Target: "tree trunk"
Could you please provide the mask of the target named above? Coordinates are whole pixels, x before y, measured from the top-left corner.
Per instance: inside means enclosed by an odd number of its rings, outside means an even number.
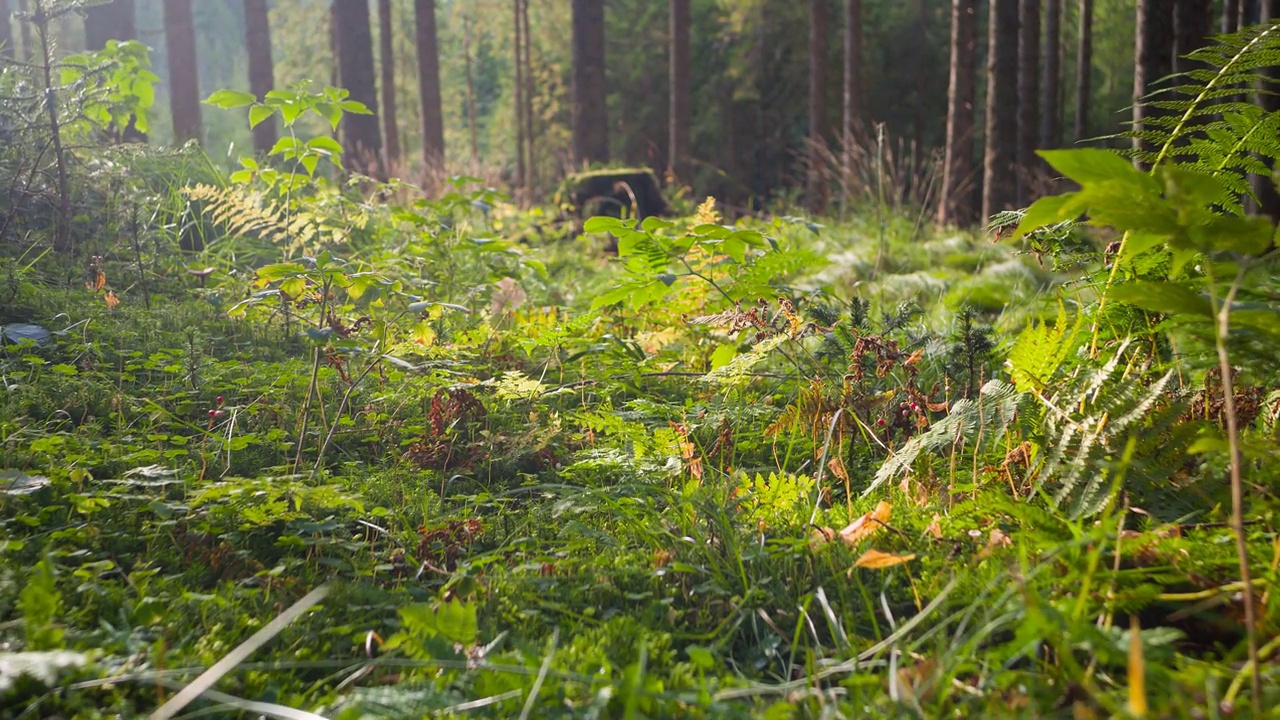
[[[1230,34],[1236,32],[1239,26],[1240,4],[1240,0],[1224,0],[1221,18],[1220,31],[1223,34]]]
[[[396,98],[394,34],[391,0],[378,0],[380,64],[382,122],[385,145],[386,167],[389,173],[400,164],[401,156]]]
[[[841,138],[842,156],[842,167],[845,201],[850,199],[856,138],[862,124],[863,86],[862,77],[863,53],[862,0],[844,0],[843,117]]]
[[[1174,59],[1176,73],[1185,73],[1196,67],[1203,67],[1203,63],[1195,63],[1187,59],[1186,55],[1207,45],[1212,31],[1213,0],[1176,0],[1174,21],[1175,33]]]
[[[106,4],[85,8],[85,38],[86,48],[91,51],[102,50],[108,41],[113,39],[120,41],[137,39],[134,0],[114,0]],[[7,11],[7,0],[4,4]],[[6,17],[10,14],[6,11]]]
[[[24,61],[30,63],[34,61],[36,57],[35,46],[31,30],[31,22],[19,22],[20,30],[20,35],[22,39]],[[18,10],[22,12],[28,12],[28,0],[17,0],[18,4]]]
[[[535,161],[536,139],[534,124],[534,97],[535,97],[531,55],[533,42],[531,33],[529,13],[530,0],[522,0],[521,13],[524,39],[522,60],[524,81],[524,113],[526,148],[528,174],[527,178],[531,195],[537,192],[539,178],[537,165]]]
[[[168,61],[169,91],[174,134],[178,143],[200,139],[202,122],[195,35],[191,0],[164,0],[164,28]]]
[[[607,102],[605,67],[605,47],[604,0],[572,0],[572,146],[574,163],[579,166],[607,162],[609,156]]]
[[[10,58],[14,58],[16,54],[14,51],[14,37],[12,31],[12,10],[9,6],[8,0],[0,0],[0,55]]]
[[[274,89],[274,70],[270,27],[267,0],[245,0],[244,5],[246,42],[250,91],[260,99]],[[253,127],[254,148],[257,152],[264,155],[273,148],[279,136],[274,116]]]
[[[463,49],[466,81],[468,124],[472,169],[473,173],[478,166],[479,160],[477,116],[475,97],[476,91],[472,64],[471,45],[471,20],[469,15],[464,15]]]
[[[952,0],[950,54],[950,75],[948,93],[948,108],[942,190],[938,212],[938,224],[970,225],[976,220],[972,192],[975,178],[974,157],[974,120],[976,96],[978,17],[978,0]]]
[[[1239,9],[1237,19],[1237,29],[1244,29],[1252,25],[1260,24],[1261,20],[1263,7],[1258,0],[1239,0]],[[1262,3],[1270,2],[1270,0],[1261,0]]]
[[[1271,176],[1256,175],[1251,178],[1253,190],[1258,200],[1258,207],[1261,212],[1271,217],[1273,222],[1280,223],[1280,189],[1277,188],[1274,170],[1269,160],[1268,167],[1272,169]],[[1260,10],[1259,23],[1268,24],[1280,21],[1280,0],[1262,0]],[[1280,112],[1280,98],[1273,92],[1258,92],[1256,102],[1265,110],[1271,113]],[[1280,69],[1273,65],[1265,70],[1273,89],[1280,78]]]
[[[691,101],[691,17],[690,0],[670,0],[669,6],[670,18],[669,84],[670,100],[668,173],[677,179],[686,182],[692,179],[688,163],[690,155],[692,114]]]
[[[1013,208],[1017,199],[1017,180],[1018,72],[1019,0],[990,0],[988,32],[987,86],[985,122],[986,146],[984,156],[982,217],[987,220],[996,213]]]
[[[382,177],[382,139],[377,115],[378,101],[369,7],[367,0],[334,0],[332,17],[335,24],[337,47],[337,71],[341,84],[350,94],[350,99],[365,105],[373,115],[346,114],[342,121],[342,138],[345,152],[351,166],[357,171],[373,177]]]
[[[1063,0],[1047,0],[1045,7],[1044,66],[1042,85],[1042,117],[1040,131],[1040,147],[1046,149],[1056,148],[1060,145],[1062,136],[1062,108],[1061,29],[1063,13]]]
[[[1019,0],[1018,60],[1017,140],[1018,172],[1018,205],[1029,205],[1036,183],[1038,157],[1034,154],[1038,143],[1040,124],[1040,44],[1041,0]]]
[[[823,212],[826,208],[827,196],[823,166],[823,159],[828,137],[826,89],[826,72],[828,51],[827,32],[829,28],[828,0],[810,0],[809,77],[809,135],[810,151],[808,181],[808,202],[810,210],[815,213]]]
[[[1162,88],[1165,83],[1159,82],[1173,71],[1172,52],[1174,43],[1173,20],[1173,7],[1169,0],[1138,0],[1136,15],[1135,64],[1133,99],[1133,130],[1140,133],[1144,130],[1146,119],[1160,113],[1159,109],[1147,105],[1148,97]],[[1150,144],[1136,136],[1133,140],[1133,149],[1141,151],[1150,149]]]
[[[1093,0],[1079,0],[1079,34],[1077,48],[1077,63],[1074,138],[1077,143],[1084,141],[1090,134],[1090,113],[1092,94],[1092,68]]]
[[[513,60],[514,70],[514,87],[517,167],[516,172],[516,186],[522,190],[528,187],[528,172],[526,162],[526,125],[524,121],[524,92],[526,84],[524,80],[523,45],[525,41],[523,28],[521,0],[512,0],[514,39],[514,56]]]
[[[415,0],[417,55],[423,141],[423,159],[428,171],[442,167],[445,160],[445,145],[441,91],[439,50],[437,30],[435,0]]]

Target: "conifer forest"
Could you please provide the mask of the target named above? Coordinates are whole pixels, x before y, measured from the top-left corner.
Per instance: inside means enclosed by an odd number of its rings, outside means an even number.
[[[0,0],[0,719],[698,718],[1010,718],[1226,720],[1280,715],[1280,0]]]

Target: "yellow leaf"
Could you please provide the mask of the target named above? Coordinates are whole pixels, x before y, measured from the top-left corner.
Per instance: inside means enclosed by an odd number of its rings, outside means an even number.
[[[104,301],[108,309],[115,309],[120,303],[119,299],[112,290],[108,290],[104,296]]]
[[[870,536],[880,529],[882,525],[887,524],[890,518],[891,506],[888,502],[881,501],[874,510],[855,520],[839,532],[840,536],[846,543],[855,544]]]
[[[1147,717],[1148,709],[1148,700],[1145,685],[1145,663],[1139,622],[1136,616],[1131,616],[1130,640],[1128,651],[1128,709],[1130,714],[1137,718]]]
[[[879,569],[884,569],[908,562],[916,558],[916,554],[897,555],[872,549],[867,551],[855,561],[854,568]]]

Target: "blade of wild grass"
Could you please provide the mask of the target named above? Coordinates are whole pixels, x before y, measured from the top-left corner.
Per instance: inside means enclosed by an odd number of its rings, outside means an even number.
[[[220,679],[327,595],[329,588],[323,585],[310,592],[207,670],[162,706],[152,713],[149,720],[168,720],[201,695],[206,693]]]
[[[535,704],[542,685],[546,677],[558,643],[559,632],[558,628],[552,633],[547,654],[543,660],[538,674],[530,690],[520,716],[520,720],[528,720]]]

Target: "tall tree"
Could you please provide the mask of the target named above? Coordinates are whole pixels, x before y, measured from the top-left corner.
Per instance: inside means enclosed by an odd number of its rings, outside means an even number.
[[[1043,149],[1055,148],[1061,143],[1062,129],[1062,66],[1061,29],[1063,13],[1063,0],[1047,0],[1045,4],[1044,45],[1044,67],[1042,85],[1042,116],[1040,130],[1040,144]]]
[[[967,225],[976,221],[972,190],[975,178],[974,157],[974,122],[976,95],[978,20],[978,0],[951,0],[950,70],[946,137],[942,189],[937,218],[939,223]]]
[[[686,182],[691,179],[689,163],[691,139],[692,109],[691,70],[691,13],[690,0],[669,0],[669,35],[670,39],[669,62],[669,149],[668,170],[673,176]]]
[[[1075,112],[1073,136],[1076,142],[1081,142],[1089,136],[1090,113],[1092,93],[1092,48],[1094,0],[1079,0],[1078,11],[1078,20],[1079,26],[1076,65]]]
[[[1147,98],[1161,88],[1161,80],[1171,74],[1174,42],[1173,21],[1173,7],[1169,0],[1138,0],[1136,10],[1135,65],[1133,97],[1133,130],[1140,133],[1145,127],[1146,119],[1159,113],[1159,109],[1147,104]],[[1136,136],[1132,141],[1135,149],[1144,149],[1149,145]]]
[[[1174,19],[1174,70],[1179,73],[1186,72],[1202,64],[1192,62],[1184,56],[1207,45],[1213,26],[1213,0],[1175,0]]]
[[[983,169],[983,191],[982,218],[990,218],[994,213],[1013,208],[1017,199],[1017,179],[1018,74],[1019,0],[990,0],[988,28],[987,87],[985,122],[985,147]]]
[[[828,0],[810,0],[809,73],[809,135],[810,151],[808,181],[808,198],[810,210],[816,213],[825,210],[827,198],[822,162],[823,152],[828,140],[827,103],[826,95],[827,83],[826,71],[828,56],[827,32],[829,28]]]
[[[271,42],[271,36],[267,0],[244,0],[244,19],[250,90],[256,96],[261,98],[274,89],[274,65]],[[269,152],[277,142],[278,136],[276,118],[273,116],[253,127],[254,149],[261,154]]]
[[[137,38],[134,0],[114,0],[102,5],[91,6],[85,9],[85,38],[86,48],[90,50],[99,50],[105,47],[107,40],[132,40]]]
[[[12,58],[15,56],[14,47],[14,37],[12,31],[12,23],[11,19],[12,11],[7,0],[0,0],[0,54]]]
[[[1221,33],[1228,34],[1236,32],[1238,28],[1240,9],[1240,0],[1224,0],[1220,26]]]
[[[1018,204],[1029,205],[1036,172],[1036,155],[1040,126],[1040,52],[1041,0],[1019,0],[1019,15],[1017,81],[1018,85],[1017,114]]]
[[[851,173],[854,162],[854,144],[863,113],[863,0],[845,0],[845,108],[844,121],[841,125],[841,144],[845,150],[845,173]]]
[[[514,89],[516,128],[516,186],[522,189],[528,189],[528,170],[526,162],[526,124],[524,120],[524,93],[526,85],[524,75],[526,68],[524,62],[523,46],[525,41],[522,6],[524,0],[513,0],[514,42]]]
[[[23,48],[23,60],[29,63],[36,58],[34,42],[31,30],[31,23],[27,22],[19,22]],[[28,12],[28,4],[29,0],[17,0],[18,4],[17,9],[22,12]]]
[[[386,161],[388,172],[400,163],[401,155],[396,98],[395,60],[392,6],[391,0],[378,0],[380,80],[381,102]]]
[[[528,178],[530,193],[536,192],[538,187],[538,168],[535,162],[536,139],[534,123],[534,113],[533,104],[535,95],[532,68],[532,47],[533,43],[530,25],[530,0],[521,0],[521,20],[524,38],[522,59],[524,82],[523,96]]]
[[[169,90],[174,135],[178,143],[200,139],[202,130],[201,101],[198,78],[198,66],[196,54],[196,44],[191,0],[164,0],[164,29],[168,62]]]
[[[441,95],[440,66],[435,0],[415,0],[417,58],[423,144],[423,160],[428,170],[442,167],[445,159],[445,150],[443,110]]]
[[[608,161],[608,120],[606,102],[604,0],[572,0],[572,146],[574,163],[580,166],[588,163]]]
[[[350,98],[365,105],[372,112],[376,112],[378,102],[369,7],[367,0],[334,0],[333,17],[336,25],[338,74],[342,84],[350,93]],[[377,115],[347,114],[343,120],[343,143],[354,168],[370,176],[381,176],[382,139]]]

